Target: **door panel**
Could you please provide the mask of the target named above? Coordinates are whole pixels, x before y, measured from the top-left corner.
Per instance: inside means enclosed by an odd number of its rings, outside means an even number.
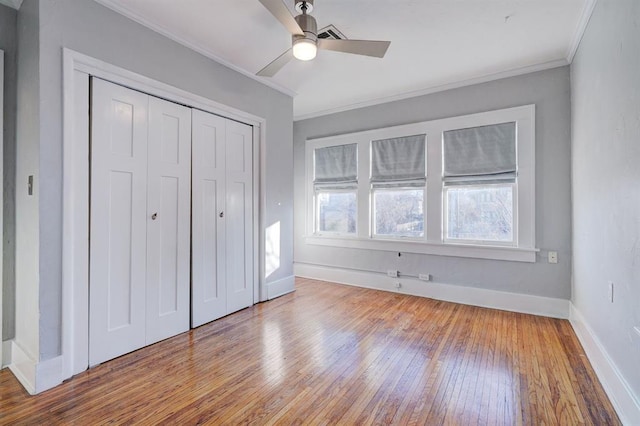
[[[209,302],[224,295],[219,290],[217,284],[218,253],[217,246],[217,220],[208,220],[203,223],[204,230],[202,242],[203,258],[209,261],[203,262],[202,269],[204,279],[202,284],[204,285],[204,301]],[[213,180],[202,180],[202,204],[203,210],[202,217],[207,218],[215,218],[217,214],[221,209],[218,205],[217,201],[218,197],[217,192],[217,182]]]
[[[165,176],[161,178],[161,206],[160,211],[162,215],[161,222],[159,254],[160,254],[159,265],[159,316],[164,316],[178,311],[179,282],[178,278],[179,260],[179,254],[176,249],[179,244],[179,237],[178,208],[180,200],[179,195],[178,179],[174,177],[167,177]]]
[[[192,175],[193,195],[192,218],[193,222],[192,241],[192,327],[197,327],[227,314],[227,296],[225,264],[225,235],[224,225],[226,218],[219,215],[225,211],[224,189],[226,185],[225,166],[226,119],[197,110],[192,110],[193,138]]]
[[[252,160],[252,127],[235,121],[227,120],[227,162],[229,166],[227,170],[227,242],[227,276],[229,292],[228,297],[228,314],[253,305],[253,243],[252,220],[253,215],[252,204],[253,197]]]
[[[147,227],[147,312],[146,343],[151,344],[188,330],[190,314],[190,214],[191,192],[191,109],[154,97],[149,97],[148,198],[146,219]]]
[[[201,111],[193,110],[193,220],[192,243],[193,257],[192,274],[192,327],[198,326],[249,306],[253,305],[253,246],[252,217],[253,190],[252,169],[252,127]]]
[[[147,121],[148,97],[144,95],[95,78],[92,80],[91,177],[90,210],[90,282],[89,313],[90,317],[89,348],[89,364],[93,365],[145,346],[145,332],[146,230],[147,156]]]
[[[124,327],[130,326],[132,322],[133,298],[134,291],[131,273],[132,269],[132,223],[131,219],[133,214],[133,176],[132,172],[111,171],[110,175],[108,229],[109,238],[108,253],[108,268],[109,274],[106,281],[108,298],[107,303],[108,320],[107,329],[111,331]]]

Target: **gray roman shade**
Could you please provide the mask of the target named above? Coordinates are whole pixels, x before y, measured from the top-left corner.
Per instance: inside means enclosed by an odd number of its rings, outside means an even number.
[[[357,184],[357,144],[340,145],[321,148],[316,148],[314,154],[314,186],[316,189],[323,188],[331,188],[335,189],[346,188],[354,188]]]
[[[425,161],[425,146],[426,134],[371,141],[371,182],[374,187],[424,186],[426,178]]]
[[[447,185],[459,184],[515,182],[517,168],[516,153],[516,122],[505,123],[478,127],[447,131],[443,133],[444,181]]]

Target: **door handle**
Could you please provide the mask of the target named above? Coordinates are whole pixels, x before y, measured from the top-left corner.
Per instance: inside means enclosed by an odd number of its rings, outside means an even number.
[[[156,220],[158,215],[157,213],[153,213],[151,216],[152,221],[153,220]]]
[[[222,210],[219,214],[219,217],[222,218],[224,217],[224,213]]]

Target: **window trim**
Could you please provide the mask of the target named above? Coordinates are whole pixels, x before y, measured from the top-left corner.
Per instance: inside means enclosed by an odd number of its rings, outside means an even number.
[[[305,242],[314,245],[366,249],[473,258],[528,262],[535,262],[538,250],[535,246],[535,104],[511,108],[352,133],[322,138],[308,139],[306,145],[305,189],[306,205]],[[501,123],[514,120],[517,124],[517,148],[518,174],[516,187],[517,207],[514,228],[516,245],[491,244],[487,242],[457,242],[445,241],[444,198],[442,171],[443,131]],[[370,179],[370,141],[409,135],[426,133],[426,183],[424,200],[425,206],[425,236],[421,238],[398,237],[394,238],[372,237],[372,197]],[[357,221],[355,236],[318,235],[314,233],[313,153],[316,148],[357,142],[358,146]]]

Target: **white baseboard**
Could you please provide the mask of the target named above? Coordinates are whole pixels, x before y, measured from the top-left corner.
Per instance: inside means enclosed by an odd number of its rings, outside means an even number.
[[[571,303],[571,310],[570,321],[575,332],[582,345],[589,360],[608,397],[614,406],[619,417],[623,424],[628,425],[640,425],[640,402],[631,389],[599,340],[579,310]]]
[[[11,341],[11,362],[9,366],[10,369],[29,394],[34,395],[36,392],[36,366],[37,362],[29,355],[14,341]]]
[[[376,273],[307,264],[295,263],[294,270],[296,276],[322,280],[368,288],[426,297],[451,302],[543,316],[565,319],[569,318],[569,307],[570,303],[568,300],[521,294],[478,288],[447,284],[430,281],[428,282],[406,277],[392,278]],[[396,282],[401,282],[401,288],[397,290],[394,286]]]
[[[11,361],[11,352],[12,342],[11,340],[7,340],[2,342],[2,358],[0,361],[0,368],[8,367],[10,365]]]
[[[270,300],[291,292],[295,291],[295,277],[296,276],[292,275],[267,284],[267,300]]]
[[[62,358],[61,356],[38,363],[14,341],[11,341],[11,348],[10,352],[11,360],[9,367],[12,372],[29,394],[34,395],[52,388],[62,383]]]
[[[63,379],[63,359],[61,355],[57,357],[37,363],[36,370],[36,394],[52,388],[62,383]]]

